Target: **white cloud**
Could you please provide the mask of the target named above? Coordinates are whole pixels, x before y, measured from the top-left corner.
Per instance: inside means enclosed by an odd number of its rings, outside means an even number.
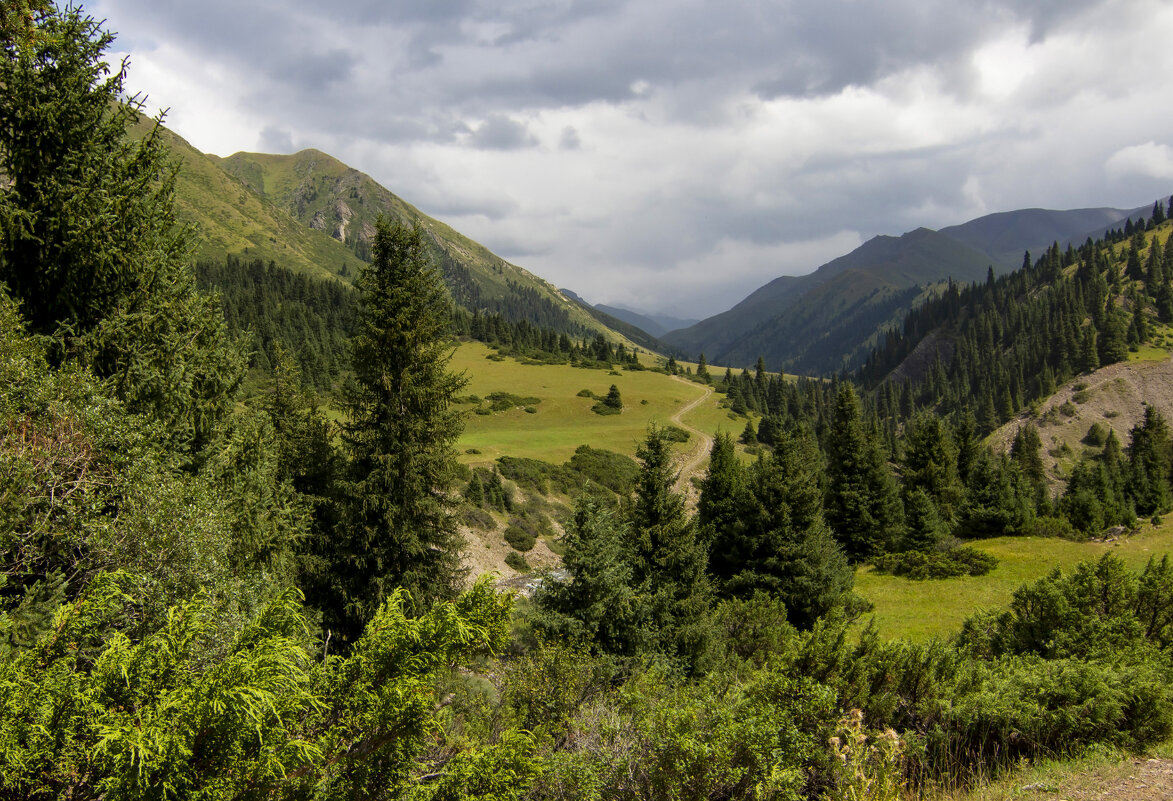
[[[1105,169],[1109,174],[1117,177],[1135,175],[1166,179],[1173,178],[1173,149],[1166,145],[1150,141],[1143,144],[1122,148],[1111,155],[1105,164]]]

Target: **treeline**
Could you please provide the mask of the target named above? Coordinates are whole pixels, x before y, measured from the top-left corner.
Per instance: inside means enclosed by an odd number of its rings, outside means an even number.
[[[453,315],[453,330],[455,334],[477,340],[496,348],[502,354],[544,363],[563,363],[586,367],[597,367],[609,369],[616,363],[627,369],[642,369],[636,348],[628,348],[621,342],[612,344],[601,334],[579,338],[552,328],[534,325],[525,320],[511,321],[503,315],[456,309]]]
[[[224,261],[201,260],[196,263],[195,272],[200,288],[218,293],[224,316],[230,331],[249,338],[249,367],[267,374],[279,363],[281,349],[296,362],[304,380],[319,390],[328,390],[335,386],[349,366],[349,344],[359,309],[360,298],[351,285],[336,281],[323,281],[290,271],[273,263],[228,256]]]
[[[0,269],[0,644],[0,796],[18,798],[524,799],[545,800],[893,798],[906,783],[962,782],[1037,756],[1066,755],[1098,743],[1142,750],[1173,733],[1172,567],[1157,560],[1136,576],[1110,557],[1022,589],[1005,613],[974,618],[955,642],[918,646],[853,632],[852,562],[889,545],[883,443],[849,384],[837,384],[823,435],[795,416],[754,464],[742,465],[728,436],[717,438],[695,516],[676,492],[670,432],[653,427],[637,450],[637,465],[588,448],[560,471],[506,461],[501,471],[540,482],[632,481],[615,504],[584,492],[564,537],[566,580],[548,577],[521,610],[486,582],[465,585],[454,508],[460,377],[447,372],[451,304],[428,257],[421,229],[379,223],[362,275],[341,424],[315,408],[294,361],[277,354],[272,385],[250,399],[240,393],[247,357],[213,300],[198,290],[174,211],[173,172],[158,132],[128,140],[139,106],[122,104],[124,74],[105,72],[110,36],[78,10],[43,6],[0,22]],[[925,415],[919,444],[904,452],[903,490],[920,490],[940,516],[955,497],[950,465],[970,477],[995,462],[975,437],[948,436]],[[1154,441],[1156,475],[1167,480],[1167,441],[1147,428],[1130,443],[1129,470]],[[509,506],[496,472],[478,478],[483,503]]]

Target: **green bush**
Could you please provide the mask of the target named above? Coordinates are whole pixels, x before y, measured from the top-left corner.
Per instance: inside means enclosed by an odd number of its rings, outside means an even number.
[[[997,558],[973,548],[966,546],[945,551],[933,552],[912,551],[885,554],[873,560],[873,565],[876,572],[890,574],[916,580],[948,578],[967,575],[978,576],[987,574],[997,566]]]
[[[504,560],[507,566],[519,572],[526,573],[530,571],[531,567],[523,555],[517,551],[510,551],[506,556]]]
[[[517,551],[527,552],[533,548],[536,542],[536,539],[533,533],[515,525],[510,525],[504,533],[504,537],[508,544]]]

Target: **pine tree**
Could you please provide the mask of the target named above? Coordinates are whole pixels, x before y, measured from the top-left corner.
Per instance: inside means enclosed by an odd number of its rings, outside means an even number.
[[[750,469],[736,526],[727,526],[718,531],[712,547],[710,565],[723,595],[749,599],[756,593],[765,593],[784,602],[791,624],[809,628],[851,590],[854,574],[824,517],[818,449],[812,437],[804,434],[782,433],[772,456],[760,458]]]
[[[697,672],[709,659],[712,633],[708,626],[708,614],[712,600],[712,588],[707,572],[708,552],[698,533],[697,526],[685,514],[683,497],[673,490],[676,477],[671,458],[671,443],[663,429],[652,426],[636,453],[641,465],[628,527],[631,544],[633,583],[645,602],[654,649],[672,659],[686,672]]]
[[[1170,490],[1169,480],[1171,463],[1173,463],[1173,445],[1167,424],[1162,416],[1154,407],[1146,405],[1144,419],[1132,428],[1130,443],[1128,449],[1127,494],[1134,501],[1137,513],[1144,515],[1168,511],[1173,505],[1173,495]]]
[[[865,430],[858,398],[852,386],[844,382],[838,391],[828,445],[828,486],[826,510],[827,521],[851,558],[859,560],[887,552],[903,539],[903,514],[897,487],[876,438]]]
[[[591,497],[584,495],[576,504],[574,517],[562,540],[565,550],[562,563],[569,577],[566,581],[546,581],[535,595],[534,601],[544,613],[537,622],[538,628],[550,634],[589,644],[600,651],[624,655],[635,655],[646,649],[647,641],[640,599],[633,585],[631,558],[622,521]]]
[[[242,350],[229,341],[219,305],[196,290],[189,262],[189,231],[176,223],[174,172],[158,119],[140,136],[129,135],[139,122],[142,102],[125,99],[126,66],[110,71],[103,56],[113,39],[98,23],[72,8],[46,15],[21,47],[8,42],[0,61],[0,241],[0,279],[20,302],[31,332],[52,337],[54,363],[74,357],[89,365],[132,410],[149,414],[164,422],[174,449],[194,459],[230,410],[244,369]],[[35,2],[8,9],[8,15],[43,6]]]
[[[346,490],[347,513],[334,541],[332,571],[338,601],[324,611],[328,625],[338,626],[344,636],[356,636],[364,622],[397,587],[406,587],[418,609],[426,609],[434,600],[454,597],[462,577],[457,550],[460,544],[447,493],[452,477],[455,453],[452,447],[461,430],[460,413],[453,408],[453,398],[465,384],[465,377],[447,372],[449,305],[438,274],[429,261],[421,229],[379,219],[372,243],[372,263],[363,266],[358,285],[365,303],[352,346],[355,379],[344,394],[347,419],[341,426],[350,477]]]

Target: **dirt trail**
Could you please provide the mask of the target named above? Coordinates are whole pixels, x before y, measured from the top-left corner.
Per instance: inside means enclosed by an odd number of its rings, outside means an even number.
[[[675,490],[685,495],[686,501],[690,508],[694,508],[699,493],[690,480],[708,456],[712,448],[713,438],[706,433],[684,422],[683,417],[706,401],[713,394],[713,389],[706,386],[702,396],[688,403],[676,412],[670,419],[673,424],[691,433],[694,440],[693,447],[683,455],[683,462],[679,470]],[[694,382],[675,376],[674,379],[690,386],[697,386]]]
[[[1089,775],[1077,775],[1057,785],[1031,784],[1016,788],[1011,796],[1015,799],[1062,799],[1066,801],[1164,801],[1173,797],[1173,759],[1134,758],[1114,769],[1096,771]]]

